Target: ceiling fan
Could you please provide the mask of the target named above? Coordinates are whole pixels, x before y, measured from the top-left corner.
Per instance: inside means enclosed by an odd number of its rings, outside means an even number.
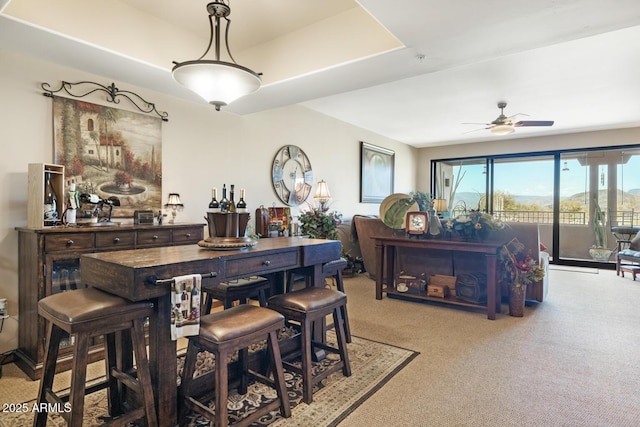
[[[507,104],[506,102],[499,102],[497,105],[501,112],[499,116],[495,120],[490,123],[462,123],[465,124],[483,124],[485,127],[464,133],[474,132],[478,130],[484,130],[488,129],[492,133],[496,135],[504,135],[509,134],[515,131],[515,127],[530,126],[552,126],[555,121],[534,121],[526,120],[514,121],[513,118],[519,115],[529,116],[527,114],[519,113],[508,117],[504,115],[504,108],[506,108]]]

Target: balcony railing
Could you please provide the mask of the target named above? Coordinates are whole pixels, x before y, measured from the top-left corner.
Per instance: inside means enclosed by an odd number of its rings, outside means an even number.
[[[505,222],[519,222],[528,223],[549,224],[553,224],[553,211],[520,210],[515,211],[495,211],[493,216]],[[564,211],[560,213],[559,222],[562,224],[579,225],[583,225],[587,224],[587,216],[585,212],[577,211]]]

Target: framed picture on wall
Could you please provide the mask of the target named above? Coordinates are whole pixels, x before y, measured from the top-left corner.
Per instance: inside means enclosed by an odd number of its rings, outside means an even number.
[[[369,144],[365,142],[361,142],[361,170],[360,193],[360,202],[365,203],[379,203],[386,197],[393,193],[394,177],[394,151]]]
[[[54,163],[64,165],[68,183],[75,183],[80,193],[93,193],[103,200],[113,196],[120,200],[120,205],[113,210],[113,217],[133,217],[135,210],[160,210],[162,193],[162,118],[113,108],[84,101],[54,96],[53,101],[54,143]]]

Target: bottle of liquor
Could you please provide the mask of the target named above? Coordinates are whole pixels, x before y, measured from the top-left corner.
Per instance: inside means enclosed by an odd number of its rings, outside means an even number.
[[[221,201],[219,203],[221,213],[222,212],[227,212],[227,211],[229,207],[229,201],[227,198],[227,193],[226,184],[223,184],[223,187],[222,191],[223,193]]]
[[[212,191],[212,199],[210,203],[209,204],[209,211],[212,212],[219,212],[220,210],[220,206],[218,201],[217,200],[217,188],[213,188]]]
[[[234,185],[232,183],[230,186],[230,198],[228,210],[229,212],[234,213],[236,212],[235,195]]]
[[[44,226],[50,226],[54,225],[58,219],[58,215],[57,206],[58,201],[57,196],[53,188],[51,181],[50,172],[46,172],[45,177],[44,200]]]
[[[242,213],[246,213],[247,211],[247,205],[244,199],[245,195],[245,189],[241,187],[240,194],[240,199],[238,203],[236,204],[236,208],[237,212]]]
[[[197,318],[199,316],[200,308],[200,293],[195,284],[194,284],[192,288],[191,295],[191,312],[193,319]]]

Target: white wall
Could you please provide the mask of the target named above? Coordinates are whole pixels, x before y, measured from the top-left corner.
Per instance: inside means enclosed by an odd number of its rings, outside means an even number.
[[[221,189],[223,183],[246,188],[246,199],[252,213],[259,205],[270,206],[277,200],[270,181],[271,164],[276,151],[283,145],[292,144],[301,147],[309,157],[314,170],[314,182],[324,179],[328,182],[333,197],[331,209],[339,210],[348,219],[355,213],[377,214],[379,205],[359,203],[360,140],[394,150],[396,154],[395,192],[413,191],[416,174],[416,149],[298,106],[287,107],[246,116],[239,116],[217,111],[207,105],[189,103],[157,93],[115,82],[118,89],[134,91],[156,105],[158,109],[169,113],[169,122],[163,124],[163,198],[170,192],[179,192],[186,209],[178,215],[178,220],[203,222],[213,185]],[[20,55],[0,49],[0,121],[2,154],[0,158],[0,283],[0,297],[8,298],[10,319],[6,321],[0,337],[0,354],[17,347],[18,265],[17,226],[26,226],[27,194],[27,167],[28,163],[53,162],[52,101],[42,95],[41,83],[47,82],[56,88],[62,80],[72,82],[87,80],[107,85],[113,81],[107,76],[97,76]],[[101,95],[87,100],[106,105],[105,96]],[[116,107],[137,111],[124,100]]]

